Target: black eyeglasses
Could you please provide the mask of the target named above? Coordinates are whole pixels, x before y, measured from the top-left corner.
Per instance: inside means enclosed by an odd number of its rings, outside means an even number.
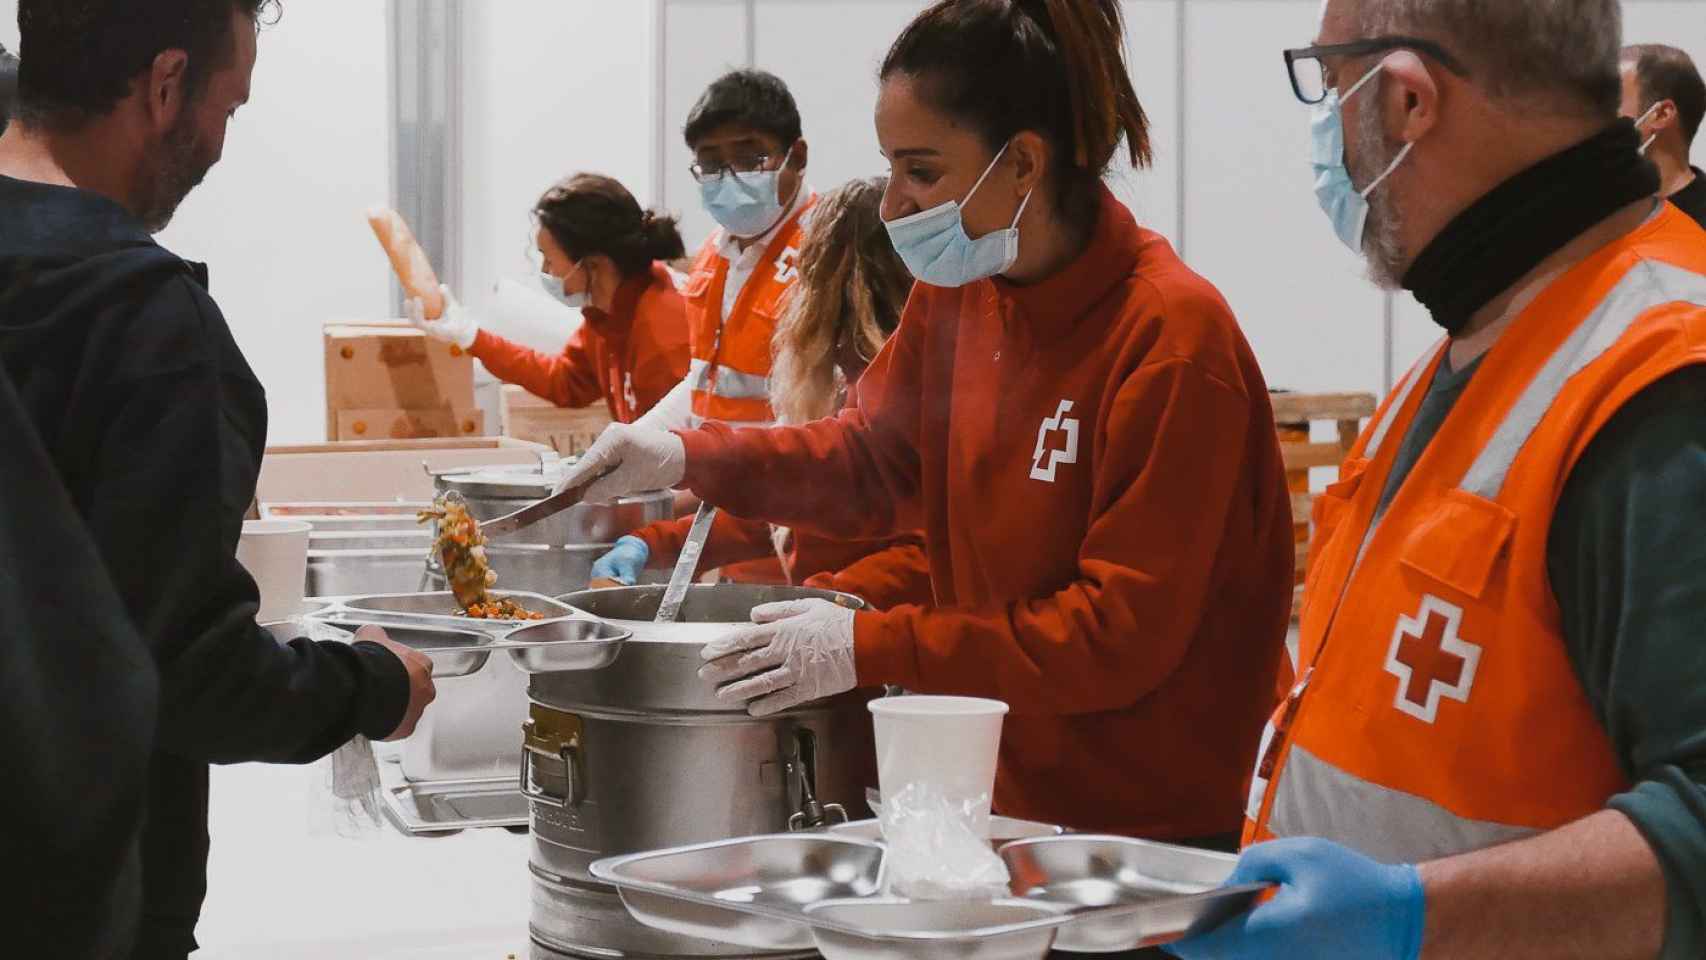
[[[734,156],[727,162],[706,162],[696,161],[689,166],[689,170],[696,180],[703,184],[717,180],[726,174],[745,175],[767,170],[775,157],[769,154],[755,153]]]
[[[1334,85],[1334,78],[1321,58],[1331,56],[1359,56],[1399,49],[1411,49],[1433,58],[1453,72],[1468,77],[1468,70],[1443,47],[1426,39],[1404,36],[1388,36],[1333,44],[1283,50],[1284,60],[1293,90],[1300,101],[1310,105],[1321,103]]]

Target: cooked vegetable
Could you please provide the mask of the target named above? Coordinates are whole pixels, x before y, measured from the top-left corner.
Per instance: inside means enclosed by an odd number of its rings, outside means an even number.
[[[461,608],[458,613],[475,619],[544,620],[544,614],[528,610],[512,599],[489,597],[487,590],[497,582],[497,576],[488,565],[484,548],[485,540],[476,521],[459,499],[440,497],[429,510],[419,512],[418,519],[422,522],[436,521],[438,533],[434,544],[451,590]]]

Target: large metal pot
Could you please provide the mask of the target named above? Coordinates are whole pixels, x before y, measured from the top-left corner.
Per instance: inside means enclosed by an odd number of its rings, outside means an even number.
[[[665,490],[625,497],[611,504],[581,504],[508,536],[488,542],[486,550],[490,565],[498,574],[501,588],[553,594],[586,588],[592,564],[609,549],[618,538],[652,522],[673,517],[673,494]],[[438,494],[454,491],[461,495],[476,519],[484,521],[511,513],[551,494],[564,466],[560,463],[476,468],[433,476]],[[442,589],[444,582],[434,563],[429,566],[428,589]]]
[[[721,584],[691,587],[679,624],[652,624],[663,586],[584,591],[559,598],[572,606],[634,632],[614,664],[597,671],[532,675],[521,782],[531,801],[533,896],[531,929],[537,957],[656,958],[754,956],[752,950],[646,928],[629,917],[613,889],[591,878],[588,865],[604,856],[717,839],[826,825],[854,810],[876,778],[866,695],[850,694],[763,719],[750,718],[741,706],[721,702],[698,674],[703,643],[748,620],[751,608],[765,602],[817,597],[862,607],[856,597],[800,588]]]

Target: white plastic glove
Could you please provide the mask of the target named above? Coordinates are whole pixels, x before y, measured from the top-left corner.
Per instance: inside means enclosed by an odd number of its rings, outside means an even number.
[[[681,439],[673,433],[642,428],[634,425],[613,424],[604,431],[596,442],[564,474],[554,490],[559,493],[611,470],[609,475],[592,483],[582,498],[587,502],[604,503],[629,494],[674,488],[683,480],[686,466],[685,448]]]
[[[749,715],[762,717],[855,688],[857,680],[854,653],[854,611],[825,600],[811,599],[767,604],[754,608],[750,614],[755,626],[741,628],[704,646],[701,656],[708,663],[699,670],[699,677],[719,685],[718,698],[725,701],[747,701]]]
[[[480,329],[477,319],[457,302],[447,285],[441,285],[440,292],[445,302],[445,308],[441,317],[435,320],[425,318],[425,302],[420,298],[409,298],[405,304],[406,315],[412,325],[434,338],[455,345],[464,350],[471,349]]]

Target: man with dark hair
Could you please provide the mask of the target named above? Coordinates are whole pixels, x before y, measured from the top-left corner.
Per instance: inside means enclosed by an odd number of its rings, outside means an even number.
[[[683,292],[687,298],[691,360],[689,376],[639,421],[657,429],[684,428],[712,420],[741,425],[767,425],[776,419],[767,398],[772,339],[782,299],[794,284],[806,217],[818,197],[803,183],[808,153],[796,104],[784,81],[762,70],[742,69],[725,74],[710,85],[691,110],[684,131],[705,207],[722,228],[707,240],[695,260]]]
[[[151,239],[221,155],[228,120],[248,98],[264,0],[20,0],[20,114],[0,140],[0,361],[160,674],[160,709],[145,793],[141,841],[142,907],[133,958],[182,958],[195,949],[194,931],[206,885],[208,763],[309,762],[359,734],[376,739],[406,736],[433,697],[430,660],[380,635],[352,645],[277,641],[255,622],[259,591],[234,557],[243,519],[254,494],[266,432],[265,395],[207,289],[207,271],[164,250]],[[56,595],[47,609],[95,601]],[[14,870],[26,884],[34,864]]]
[[[1699,223],[1706,227],[1706,173],[1690,165],[1690,151],[1706,115],[1706,85],[1689,54],[1674,47],[1656,44],[1626,46],[1622,56],[1622,100],[1619,113],[1634,119],[1641,132],[1644,153],[1658,167],[1662,185],[1659,193]]]

